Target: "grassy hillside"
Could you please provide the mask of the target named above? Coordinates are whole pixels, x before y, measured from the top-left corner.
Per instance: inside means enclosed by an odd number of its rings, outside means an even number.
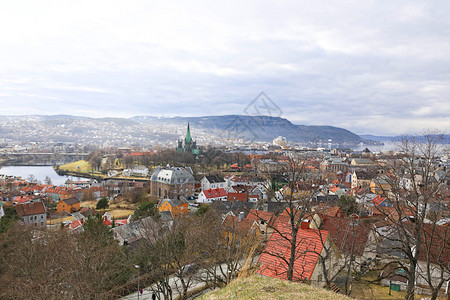
[[[304,300],[325,299],[339,300],[352,299],[345,296],[323,289],[313,287],[305,284],[297,283],[271,278],[254,275],[246,278],[236,280],[231,284],[223,289],[212,291],[199,298],[203,300],[222,299],[265,299],[306,299]]]

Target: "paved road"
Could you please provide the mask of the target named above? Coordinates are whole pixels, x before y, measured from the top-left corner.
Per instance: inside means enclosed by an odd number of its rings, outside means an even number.
[[[192,283],[189,288],[189,292],[206,286],[204,282],[197,279],[198,278],[203,278],[207,276],[206,270],[202,269],[194,276]],[[177,286],[181,288],[181,283],[176,276],[171,276],[169,279],[169,284],[172,289],[172,298],[175,299],[181,294],[177,290]],[[140,294],[139,299],[145,300],[152,299],[153,290],[151,290],[151,286],[143,289],[143,294]],[[120,299],[125,300],[138,299],[138,291]],[[222,268],[227,271],[227,264],[221,264]],[[163,295],[161,293],[161,299],[163,299]],[[152,286],[156,289],[156,285]]]

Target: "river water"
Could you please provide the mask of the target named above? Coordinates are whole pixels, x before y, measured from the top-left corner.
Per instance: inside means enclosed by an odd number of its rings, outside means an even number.
[[[87,180],[89,179],[70,176],[61,176],[56,173],[52,166],[5,166],[0,168],[0,174],[15,176],[19,176],[23,179],[27,179],[32,174],[39,181],[44,182],[46,176],[50,177],[53,185],[63,185],[67,179],[76,180]]]

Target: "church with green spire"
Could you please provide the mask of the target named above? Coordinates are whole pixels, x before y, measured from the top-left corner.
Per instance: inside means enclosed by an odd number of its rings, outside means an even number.
[[[188,123],[187,131],[186,136],[184,140],[184,146],[183,144],[183,140],[178,140],[178,145],[176,150],[180,152],[189,152],[196,156],[199,155],[199,149],[197,148],[196,141],[193,141],[191,136],[190,129],[190,124]]]

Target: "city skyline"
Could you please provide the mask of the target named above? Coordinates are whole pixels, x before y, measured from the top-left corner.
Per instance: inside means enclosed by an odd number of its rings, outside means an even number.
[[[141,0],[126,4],[107,1],[82,1],[78,2],[50,1],[43,5],[30,1],[16,1],[0,4],[0,115],[48,115],[65,114],[92,117],[130,117],[140,115],[165,116],[200,116],[234,114],[244,114],[243,110],[262,90],[283,110],[281,116],[296,124],[313,125],[330,125],[347,129],[358,134],[393,135],[417,133],[429,127],[447,131],[450,126],[450,61],[447,54],[450,50],[450,20],[446,17],[450,4],[444,1],[426,3],[403,1],[393,3],[348,1],[330,6],[305,2],[264,3],[254,2],[211,3],[198,1],[194,3],[149,3]]]

